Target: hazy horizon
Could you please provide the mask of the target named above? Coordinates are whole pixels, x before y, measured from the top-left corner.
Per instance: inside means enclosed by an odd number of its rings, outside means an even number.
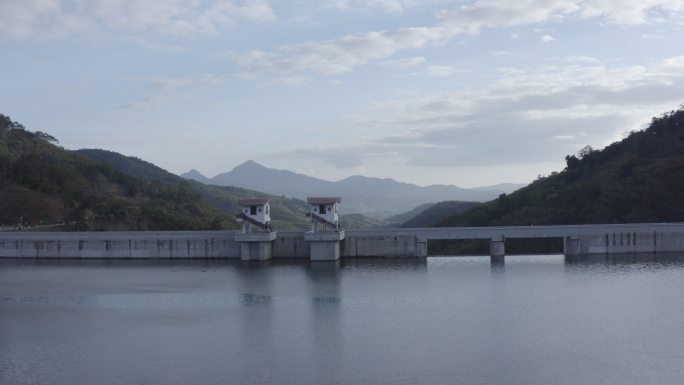
[[[684,100],[684,55],[682,51],[684,0],[616,1],[529,0],[517,2],[498,0],[321,0],[233,0],[112,2],[105,0],[33,0],[0,3],[0,45],[3,50],[1,112],[31,129],[45,131],[57,137],[66,149],[101,148],[144,159],[179,175],[193,168],[208,176],[225,172],[250,159],[270,168],[284,169],[333,182],[352,175],[386,178],[419,185],[443,184],[470,187],[532,182],[537,176],[564,169],[564,155],[573,154],[586,145],[601,149],[631,130],[643,128],[653,116],[678,108]]]
[[[330,182],[338,182],[351,177],[358,176],[360,174],[356,174],[336,179],[330,179],[320,178],[294,171],[276,167],[269,167],[253,160],[249,159],[226,170],[215,174],[210,174],[208,175],[194,168],[188,170],[177,174],[176,175],[182,176],[193,171],[198,173],[204,178],[211,179],[229,172],[237,168],[250,162],[253,162],[260,166],[279,171],[286,171],[293,172],[297,174],[303,175]],[[422,187],[426,187],[440,185],[453,185],[455,184],[445,184],[441,183],[433,184],[418,184],[386,177],[378,179],[392,179],[398,182],[414,184]],[[490,185],[471,186],[475,188],[485,188],[494,187],[500,185],[523,185],[524,183],[505,183],[498,183]],[[463,187],[461,186],[455,185],[458,187]],[[470,186],[465,188],[471,188]]]

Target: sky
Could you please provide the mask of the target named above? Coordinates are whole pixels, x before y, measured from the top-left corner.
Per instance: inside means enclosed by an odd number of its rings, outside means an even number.
[[[525,183],[563,168],[565,155],[577,153],[586,144],[598,149],[624,137],[630,131],[644,128],[654,116],[679,108],[684,102],[684,0],[233,0],[0,0],[0,112],[31,129],[49,132],[67,149],[101,148],[141,158],[177,174],[193,168],[211,177],[251,159],[271,168],[287,169],[332,181],[356,174],[389,178],[421,185],[448,183],[468,188],[508,182]]]

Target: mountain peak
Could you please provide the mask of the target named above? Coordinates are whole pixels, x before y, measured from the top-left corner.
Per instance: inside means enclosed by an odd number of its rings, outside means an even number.
[[[252,160],[248,160],[243,163],[235,167],[234,170],[259,170],[266,169],[266,167]]]
[[[320,179],[286,170],[280,170],[267,167],[252,160],[248,160],[229,171],[211,178],[208,183],[220,186],[232,186],[303,199],[313,196],[343,196],[345,213],[368,213],[379,216],[385,216],[400,213],[427,202],[436,202],[449,200],[470,201],[482,201],[495,198],[501,193],[457,188],[456,186],[430,186],[424,187],[387,178],[368,177],[360,175],[354,175],[335,182]]]
[[[191,169],[191,170],[187,172],[180,175],[181,177],[185,179],[194,180],[199,182],[206,183],[209,179],[201,173],[195,169]]]

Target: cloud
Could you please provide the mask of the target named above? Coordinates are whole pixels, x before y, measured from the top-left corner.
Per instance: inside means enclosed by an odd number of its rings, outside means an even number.
[[[581,2],[581,8],[579,15],[583,18],[587,18],[600,17],[611,23],[629,25],[635,25],[653,22],[658,22],[671,17],[675,18],[681,16],[676,14],[684,11],[684,1],[680,0],[601,0],[599,1],[588,0]]]
[[[287,87],[301,87],[310,84],[311,78],[303,76],[287,76],[273,79],[270,83],[271,85]]]
[[[212,74],[199,74],[190,76],[169,78],[155,77],[147,77],[142,79],[147,83],[147,95],[140,99],[124,105],[125,108],[140,109],[148,110],[158,106],[166,102],[172,97],[182,91],[218,86],[222,85],[226,80],[224,76]]]
[[[463,5],[453,10],[439,12],[438,17],[442,25],[451,30],[458,33],[477,34],[484,28],[495,28],[527,25],[562,19],[566,16],[577,12],[580,8],[576,1],[556,0],[522,0],[518,1],[494,0],[478,0],[467,5]]]
[[[494,56],[510,56],[512,53],[510,51],[502,50],[492,50],[488,51],[488,53]]]
[[[60,9],[59,1],[55,0],[27,0],[23,1],[6,1],[0,2],[0,37],[9,38],[22,38],[31,37],[44,23],[49,22],[50,18],[59,13]]]
[[[413,67],[426,63],[426,58],[418,56],[416,57],[409,57],[398,59],[384,61],[380,64],[387,67],[400,68],[406,68]]]
[[[475,34],[486,28],[508,27],[535,24],[545,22],[560,22],[576,19],[600,19],[609,23],[629,25],[635,25],[661,21],[668,18],[677,19],[680,12],[684,11],[684,1],[680,0],[521,0],[517,1],[499,0],[477,0],[469,4],[460,6],[453,10],[441,12],[439,16],[446,26],[466,33]]]
[[[283,72],[304,71],[322,75],[337,75],[349,72],[355,67],[367,63],[372,60],[382,59],[391,55],[400,50],[423,47],[432,42],[443,40],[445,30],[438,28],[405,28],[394,31],[382,31],[356,35],[347,35],[334,40],[302,43],[283,46],[276,52],[267,52],[255,50],[242,53],[233,53],[232,58],[239,65],[246,68],[250,71],[263,72]]]
[[[82,35],[88,36],[106,34],[131,34],[150,33],[164,35],[215,35],[234,23],[245,21],[254,22],[263,22],[275,20],[274,11],[265,0],[249,0],[240,2],[216,0],[198,0],[194,1],[172,0],[161,1],[153,0],[120,1],[98,0],[21,0],[21,1],[0,1],[0,39],[48,39]]]
[[[643,39],[662,39],[666,36],[659,34],[644,33],[639,36]]]
[[[550,43],[555,41],[556,40],[553,36],[549,35],[544,35],[540,37],[540,41],[544,43]]]
[[[561,59],[563,61],[567,63],[577,64],[584,65],[592,65],[601,64],[601,61],[598,59],[590,56],[574,55],[573,56],[569,56]]]
[[[435,1],[401,0],[328,0],[323,5],[328,8],[341,11],[364,10],[379,10],[388,13],[401,13],[409,9],[426,5]]]
[[[333,39],[284,45],[273,51],[252,51],[232,53],[231,58],[247,72],[304,72],[320,75],[338,75],[351,72],[354,68],[376,60],[384,60],[401,51],[420,48],[446,42],[460,34],[478,34],[482,29],[522,26],[550,22],[559,23],[571,20],[596,19],[610,23],[625,24],[640,24],[659,21],[668,18],[676,19],[684,9],[684,0],[522,0],[518,1],[500,0],[477,0],[450,10],[438,12],[434,25],[405,28],[389,31],[376,31],[347,35]],[[541,41],[549,42],[554,38],[547,34]],[[340,4],[352,4],[343,0]]]
[[[154,42],[139,36],[133,36],[125,40],[128,42],[139,46],[146,49],[154,51],[172,53],[186,53],[191,52],[189,48],[183,46],[172,44],[163,44]]]
[[[504,72],[491,86],[459,90],[451,93],[404,97],[368,105],[339,128],[352,127],[370,133],[365,140],[324,149],[306,149],[297,156],[321,159],[338,167],[351,167],[362,165],[378,154],[402,160],[405,165],[439,167],[517,165],[562,160],[565,155],[574,153],[587,144],[598,147],[619,139],[624,132],[642,127],[653,116],[679,105],[682,101],[681,91],[684,87],[684,55],[646,64],[611,68],[599,63],[577,64],[564,59],[531,71]]]
[[[460,68],[452,66],[447,66],[436,65],[427,67],[427,74],[431,76],[438,77],[445,77],[464,72],[464,70]]]

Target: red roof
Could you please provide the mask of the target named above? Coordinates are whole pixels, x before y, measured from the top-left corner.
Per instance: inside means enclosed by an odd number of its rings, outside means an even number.
[[[307,199],[307,203],[310,204],[329,204],[340,203],[341,201],[341,197],[308,197]]]
[[[242,206],[257,206],[264,205],[270,203],[271,200],[266,198],[251,198],[247,199],[240,199],[239,201],[239,205]]]

